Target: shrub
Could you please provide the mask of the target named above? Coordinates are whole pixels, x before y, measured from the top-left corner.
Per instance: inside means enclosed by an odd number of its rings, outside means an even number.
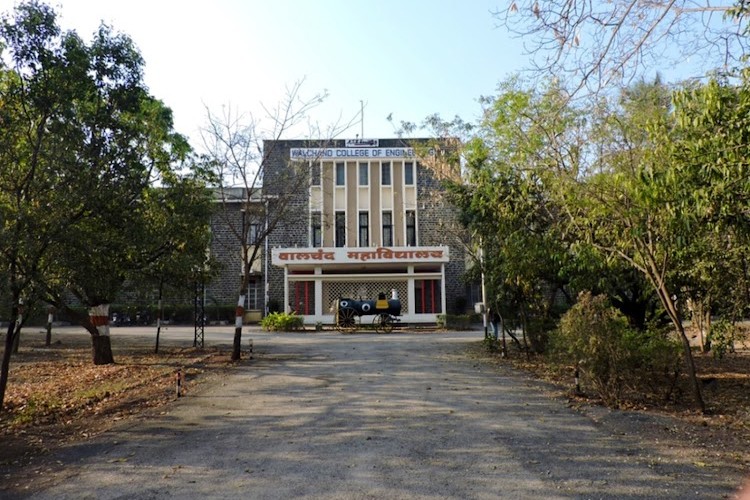
[[[205,311],[207,317],[209,321],[216,321],[225,322],[229,324],[235,324],[236,306],[233,304],[214,304],[210,306],[206,306]]]
[[[463,330],[471,328],[471,316],[466,314],[457,315],[445,314],[441,314],[437,316],[436,324],[438,327],[457,330]]]
[[[711,324],[709,333],[707,339],[707,346],[712,351],[714,358],[721,360],[728,352],[734,352],[734,343],[736,335],[736,326],[726,319],[721,319]]]
[[[579,297],[579,302],[562,317],[558,330],[551,337],[551,353],[570,364],[579,364],[584,382],[589,383],[606,403],[616,405],[621,401],[624,390],[642,391],[646,388],[656,391],[663,389],[670,393],[677,375],[679,363],[679,345],[668,337],[665,332],[651,331],[642,332],[630,328],[625,317],[609,304],[604,296],[593,296],[588,292]]]
[[[444,314],[439,314],[437,317],[436,322],[436,326],[439,328],[445,328],[447,323],[446,315]]]
[[[169,319],[172,323],[183,324],[189,324],[195,322],[195,307],[191,304],[181,304],[179,305],[172,305],[164,308],[164,318]]]
[[[266,316],[261,322],[261,327],[267,331],[294,331],[303,329],[303,317],[292,313],[273,312]]]
[[[536,353],[543,353],[547,351],[550,333],[555,330],[556,324],[555,320],[548,316],[529,317],[526,324],[526,334],[530,349]]]
[[[454,310],[456,314],[465,314],[467,311],[467,304],[468,302],[465,296],[457,296],[454,301]]]

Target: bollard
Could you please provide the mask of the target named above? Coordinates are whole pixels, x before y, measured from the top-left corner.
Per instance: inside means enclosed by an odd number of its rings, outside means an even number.
[[[575,380],[575,390],[576,394],[580,394],[581,393],[580,389],[579,376],[579,365],[580,364],[576,363],[574,374]]]
[[[181,397],[182,393],[182,371],[181,369],[177,369],[176,374],[176,395],[178,398]]]
[[[249,358],[252,359],[253,355],[253,340],[251,339],[249,339]]]

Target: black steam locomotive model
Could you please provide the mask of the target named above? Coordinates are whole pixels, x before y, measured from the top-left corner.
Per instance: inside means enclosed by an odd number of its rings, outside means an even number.
[[[401,314],[401,303],[399,299],[395,298],[387,299],[385,293],[380,293],[377,300],[357,300],[346,298],[339,298],[337,302],[336,315],[336,327],[339,331],[348,332],[356,330],[357,326],[357,318],[364,316],[374,315],[373,325],[377,333],[388,333],[392,331],[394,323],[399,320],[398,318]]]

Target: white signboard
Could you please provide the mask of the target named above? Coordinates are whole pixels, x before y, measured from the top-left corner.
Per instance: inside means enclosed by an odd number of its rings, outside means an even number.
[[[298,264],[312,264],[316,265],[333,264],[390,263],[440,263],[449,262],[449,247],[444,246],[436,247],[389,247],[367,248],[358,247],[344,248],[340,247],[330,248],[280,248],[272,249],[272,264],[278,266],[284,266]]]
[[[379,148],[377,147],[358,147],[354,148],[290,148],[290,160],[319,160],[374,159],[378,160],[393,159],[416,159],[415,149],[407,147]]]
[[[362,139],[356,138],[358,139],[346,139],[345,144],[347,148],[352,148],[357,147],[355,148],[366,147],[379,147],[379,139]]]

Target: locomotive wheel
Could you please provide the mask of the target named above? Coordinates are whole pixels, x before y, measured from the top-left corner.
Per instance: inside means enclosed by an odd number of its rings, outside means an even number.
[[[393,320],[391,315],[383,313],[375,316],[373,320],[373,325],[377,333],[390,333],[393,329]]]
[[[356,326],[355,313],[353,309],[341,309],[338,313],[337,329],[343,333],[346,332],[352,332],[356,330]]]

